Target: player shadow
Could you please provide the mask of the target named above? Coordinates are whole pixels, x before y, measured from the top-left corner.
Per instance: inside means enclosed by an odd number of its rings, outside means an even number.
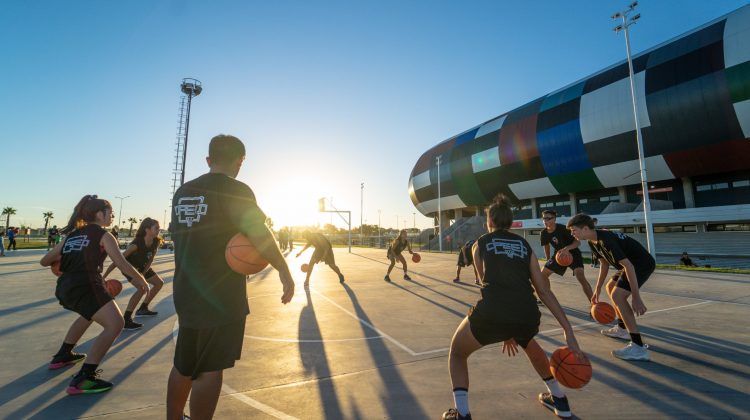
[[[37,265],[40,263],[36,260],[26,261],[24,261],[6,262],[2,260],[0,260],[0,267],[4,267],[20,265],[30,265],[35,264],[33,265]]]
[[[735,418],[738,414],[729,412],[715,404],[705,401],[709,398],[725,404],[726,395],[739,394],[745,398],[749,395],[689,373],[685,370],[678,370],[655,361],[647,362],[630,362],[617,359],[612,356],[602,357],[586,352],[593,369],[592,379],[602,383],[619,393],[628,395],[643,404],[662,413],[664,417],[675,418],[692,418],[706,416],[717,418]],[[557,347],[566,345],[563,341],[548,336],[536,335],[537,340],[550,343]],[[700,392],[705,399],[696,399],[684,394],[684,386]],[[644,375],[655,374],[662,380],[658,382]],[[621,347],[624,342],[616,342],[612,340],[615,348]]]
[[[17,312],[22,311],[38,306],[42,306],[51,303],[57,302],[57,298],[53,297],[51,298],[45,299],[16,306],[3,309],[0,309],[0,317]]]
[[[689,349],[724,360],[729,360],[737,363],[744,364],[750,356],[750,349],[745,345],[699,334],[670,328],[639,327],[650,341],[658,341]],[[652,351],[664,354],[712,369],[719,370],[729,374],[743,375],[747,373],[724,367],[684,354],[680,354],[658,346],[652,346]]]
[[[465,312],[459,311],[435,301],[419,294],[401,285],[391,281],[390,285],[413,295],[429,303],[455,315],[461,318],[465,317]],[[472,305],[461,303],[469,307]]]
[[[377,367],[377,371],[384,386],[385,395],[381,395],[381,400],[385,406],[389,418],[429,418],[422,408],[406,382],[400,374],[396,363],[382,338],[367,340],[368,348],[371,358]],[[343,287],[349,297],[357,317],[370,325],[375,325],[360,304],[355,293],[345,282]],[[360,323],[364,336],[367,336],[368,328],[364,323]],[[410,412],[404,412],[407,408]]]
[[[43,316],[36,318],[17,324],[1,329],[0,330],[0,338],[1,338],[7,335],[32,326],[51,320],[60,316],[60,312],[55,310],[50,312]]]
[[[475,290],[480,288],[480,286],[473,283],[464,283],[462,282],[456,283],[451,280],[443,280],[415,271],[411,268],[410,273],[419,275],[420,276],[449,286],[459,288],[463,290]],[[352,256],[353,255],[372,261],[376,262],[383,265],[387,266],[391,263],[387,261],[386,262],[364,255],[352,252]],[[397,263],[394,267],[394,271],[401,271],[401,265]]]
[[[48,270],[48,268],[40,268],[36,269],[33,269],[20,271],[8,272],[0,273],[0,277],[3,276],[7,276],[17,274],[29,273]]]
[[[302,364],[306,372],[313,372],[316,378],[320,397],[326,418],[336,419],[345,418],[340,406],[333,381],[329,379],[332,375],[328,362],[325,347],[309,289],[305,287],[305,292],[307,300],[307,305],[303,307],[300,313],[298,325],[299,352]]]

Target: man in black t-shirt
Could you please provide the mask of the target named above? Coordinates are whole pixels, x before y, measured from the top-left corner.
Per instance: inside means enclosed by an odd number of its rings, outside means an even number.
[[[265,223],[266,217],[257,204],[253,192],[246,184],[235,180],[245,157],[245,148],[240,140],[233,136],[219,135],[211,139],[207,161],[210,172],[180,186],[173,197],[170,229],[175,248],[174,301],[179,327],[173,367],[169,379],[167,399],[167,419],[180,419],[189,393],[191,415],[195,418],[211,418],[215,410],[222,384],[223,369],[232,368],[241,355],[246,316],[249,312],[246,291],[246,276],[232,271],[224,257],[226,244],[237,232],[246,235],[262,256],[278,271],[283,287],[282,303],[289,303],[294,293],[294,283],[286,263]]]
[[[540,235],[540,243],[543,247],[547,261],[542,272],[549,289],[550,285],[549,278],[553,272],[561,276],[570,268],[574,275],[581,285],[583,291],[587,297],[587,301],[590,301],[593,293],[590,285],[584,274],[583,261],[582,255],[579,249],[580,242],[574,238],[564,225],[556,223],[556,212],[552,210],[544,210],[542,213],[543,222],[545,226]],[[557,263],[555,256],[559,253],[563,254],[567,253],[571,255],[573,262],[568,266],[563,266]],[[554,252],[550,253],[550,246],[554,247]]]
[[[314,251],[309,261],[304,285],[305,287],[309,286],[309,281],[314,265],[321,261],[328,265],[337,275],[341,284],[346,280],[335,262],[335,258],[331,244],[325,236],[319,233],[306,231],[304,234],[307,244],[298,253],[295,257],[299,257],[305,250],[312,246]]]
[[[456,272],[456,276],[453,282],[458,284],[460,281],[460,273],[462,268],[472,266],[472,269],[474,263],[473,259],[472,246],[477,240],[473,239],[468,241],[459,249],[458,256]],[[481,285],[476,270],[474,270],[475,276],[475,285]]]
[[[609,281],[606,286],[607,292],[614,304],[618,319],[618,325],[601,331],[603,335],[619,339],[628,339],[632,340],[625,348],[611,352],[614,356],[626,360],[636,360],[647,361],[651,359],[644,345],[634,316],[646,314],[647,309],[640,295],[640,289],[655,269],[655,260],[639,242],[620,232],[596,229],[590,216],[583,214],[578,214],[569,220],[567,226],[578,240],[587,240],[593,254],[598,255],[601,266],[591,303],[595,304],[599,302],[599,295],[610,266],[614,266],[618,271]],[[632,294],[632,306],[628,301]]]

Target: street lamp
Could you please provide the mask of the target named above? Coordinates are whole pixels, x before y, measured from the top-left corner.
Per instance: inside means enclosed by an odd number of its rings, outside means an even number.
[[[442,221],[441,198],[441,186],[440,169],[441,155],[436,156],[437,172],[438,194],[438,221],[439,247],[439,251],[442,251]]]
[[[361,198],[360,219],[360,245],[362,245],[363,237],[363,196],[364,184],[362,181],[361,186]]]
[[[123,203],[124,199],[130,198],[132,196],[128,196],[122,197],[116,196],[115,198],[120,200],[120,207],[118,213],[118,229],[120,228],[122,215],[122,211]]]
[[[628,15],[635,10],[639,2],[635,1],[629,5],[627,9],[612,15],[612,20],[622,19],[622,24],[617,25],[613,30],[617,33],[623,31],[625,35],[626,45],[626,50],[629,72],[630,86],[636,130],[636,137],[639,161],[639,167],[641,178],[641,185],[643,194],[644,220],[646,227],[647,243],[649,251],[656,258],[653,227],[650,217],[650,202],[643,143],[641,130],[639,122],[634,75],[631,54],[628,28],[639,20],[641,16],[639,12],[628,20]]]
[[[381,209],[378,209],[378,243],[379,249],[382,245],[381,238]]]

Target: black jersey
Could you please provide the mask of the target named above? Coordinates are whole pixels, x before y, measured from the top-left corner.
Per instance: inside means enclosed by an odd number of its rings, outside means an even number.
[[[89,224],[80,229],[77,229],[68,234],[64,242],[61,252],[60,270],[64,273],[58,280],[89,282],[101,282],[102,278],[101,274],[103,267],[103,263],[107,256],[106,252],[100,244],[102,237],[106,232],[101,226],[94,224]]]
[[[403,250],[407,248],[408,244],[408,239],[403,239],[403,240],[399,237],[397,237],[392,243],[390,248],[392,253],[396,255],[400,254]]]
[[[254,194],[247,185],[223,174],[208,173],[184,184],[176,192],[173,198],[170,228],[175,249],[174,302],[181,326],[192,328],[211,328],[227,324],[246,317],[249,312],[246,291],[246,276],[235,272],[228,265],[225,258],[225,247],[229,240],[239,232],[249,233],[267,229],[265,225],[266,216],[257,205]]]
[[[475,309],[499,322],[506,322],[536,325],[541,315],[537,307],[530,278],[530,268],[532,248],[525,239],[515,234],[505,231],[497,231],[481,236],[478,240],[478,251],[484,266],[484,275],[481,291],[482,298],[477,304]]]
[[[317,251],[321,251],[322,252],[333,248],[330,242],[323,234],[319,233],[310,233],[308,240],[307,238],[309,244]]]
[[[131,245],[136,245],[136,251],[129,255],[126,259],[137,270],[141,273],[144,273],[146,267],[156,253],[159,244],[159,240],[155,239],[150,247],[145,244],[145,238],[141,237],[131,242]]]
[[[555,252],[569,245],[575,241],[575,239],[570,232],[564,225],[557,223],[553,232],[548,232],[546,228],[541,231],[540,238],[540,245],[550,245],[554,248]]]
[[[592,250],[592,254],[604,259],[611,265],[619,269],[623,269],[619,261],[626,258],[632,263],[637,270],[655,266],[655,261],[649,253],[639,242],[623,233],[614,231],[596,229],[597,237],[597,241],[588,241],[589,246]]]

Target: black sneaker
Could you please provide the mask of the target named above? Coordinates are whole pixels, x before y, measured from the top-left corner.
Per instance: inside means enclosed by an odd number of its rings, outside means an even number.
[[[99,374],[103,371],[100,369],[92,373],[88,373],[81,371],[75,375],[67,387],[66,392],[70,395],[74,395],[96,393],[106,392],[112,388],[113,384],[98,378]]]
[[[125,330],[137,330],[143,327],[143,324],[135,322],[130,319],[125,319],[125,324],[123,328]]]
[[[460,281],[460,278],[456,277],[458,278],[453,279],[453,282],[456,283],[460,283],[461,279]]]
[[[455,408],[451,408],[444,412],[442,418],[444,420],[471,420],[471,415],[470,413],[465,416],[461,416],[459,412]]]
[[[558,398],[552,395],[548,392],[540,393],[538,397],[539,402],[551,410],[553,410],[556,415],[561,418],[568,418],[572,417],[568,402],[567,397]]]
[[[84,354],[71,352],[66,354],[60,355],[54,355],[52,361],[48,364],[48,369],[53,370],[59,369],[67,366],[75,364],[84,360],[87,354]]]
[[[389,275],[387,275],[384,277],[384,281],[389,282],[391,282],[391,277],[390,279]]]
[[[158,315],[158,312],[149,310],[148,308],[141,308],[136,311],[135,315],[138,317],[145,316],[154,316]]]
[[[407,275],[409,274],[404,274],[404,280],[410,280],[408,281],[413,280]]]

